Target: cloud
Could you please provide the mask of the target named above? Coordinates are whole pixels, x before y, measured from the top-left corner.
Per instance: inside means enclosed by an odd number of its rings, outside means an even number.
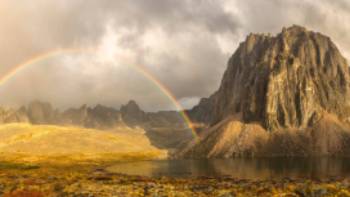
[[[343,0],[331,2],[324,0],[316,2],[309,0],[294,1],[290,0],[274,0],[268,1],[250,0],[244,1],[234,0],[182,0],[178,1],[168,0],[71,0],[34,0],[3,0],[0,6],[0,35],[0,74],[35,55],[57,48],[98,47],[98,53],[92,54],[60,55],[37,63],[24,70],[4,85],[0,86],[0,104],[20,105],[34,99],[47,100],[63,108],[87,103],[93,105],[99,103],[117,107],[131,99],[136,99],[146,110],[173,109],[173,104],[154,83],[133,67],[141,67],[151,74],[173,93],[184,106],[190,107],[197,102],[200,97],[208,96],[215,91],[218,87],[228,59],[245,36],[251,32],[268,32],[277,33],[285,26],[299,24],[330,36],[346,57],[350,58],[350,24],[346,23],[350,18],[350,2]]]

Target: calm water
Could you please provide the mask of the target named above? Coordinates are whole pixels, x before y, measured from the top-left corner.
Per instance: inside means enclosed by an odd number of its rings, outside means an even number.
[[[153,161],[128,162],[115,164],[107,168],[108,171],[122,173],[132,175],[138,175],[154,177],[164,176],[177,177],[219,176],[229,176],[241,179],[259,179],[282,178],[288,177],[291,178],[316,178],[320,179],[329,178],[350,178],[350,158],[314,158],[310,159],[302,158],[275,158],[263,159],[221,159],[199,160],[175,160]]]

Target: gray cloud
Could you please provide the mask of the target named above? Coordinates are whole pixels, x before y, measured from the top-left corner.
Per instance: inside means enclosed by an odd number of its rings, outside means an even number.
[[[153,83],[132,67],[141,66],[164,84],[186,107],[192,106],[200,97],[208,96],[217,89],[229,57],[249,32],[279,32],[283,26],[289,26],[293,24],[299,24],[331,36],[346,57],[350,57],[350,24],[346,23],[350,18],[350,3],[344,0],[332,1],[323,0],[316,2],[309,0],[294,1],[290,0],[273,0],[269,1],[249,0],[245,1],[219,0],[151,0],[77,0],[73,1],[67,0],[58,1],[50,0],[3,0],[0,6],[1,19],[0,38],[0,74],[35,55],[57,48],[68,48],[96,46],[101,50],[96,54],[61,55],[38,62],[21,72],[0,88],[0,104],[20,105],[34,99],[48,100],[61,107],[66,107],[87,103],[91,105],[98,103],[118,107],[129,99],[136,99],[146,110],[173,109],[172,103]]]

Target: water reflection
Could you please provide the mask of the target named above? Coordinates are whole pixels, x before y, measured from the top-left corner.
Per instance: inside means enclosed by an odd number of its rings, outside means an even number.
[[[108,171],[134,175],[138,175],[156,177],[162,176],[181,177],[213,176],[224,176],[226,175],[241,179],[259,179],[282,178],[310,178],[314,179],[335,178],[340,178],[349,177],[350,173],[350,160],[347,158],[258,158],[247,158],[243,159],[220,159],[198,160],[175,160],[153,161],[148,161],[121,163],[116,164],[107,168]]]

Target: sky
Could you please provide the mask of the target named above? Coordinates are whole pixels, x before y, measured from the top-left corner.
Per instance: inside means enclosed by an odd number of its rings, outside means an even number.
[[[48,101],[61,109],[73,106],[102,104],[114,107],[118,107],[131,99],[135,100],[147,111],[175,109],[174,102],[160,89],[159,84],[168,90],[184,108],[191,108],[202,97],[208,97],[218,88],[229,57],[250,32],[277,34],[282,28],[296,24],[304,26],[308,29],[321,32],[331,37],[346,58],[350,57],[350,0],[297,0],[244,0],[79,0],[0,0],[0,76],[4,76],[8,71],[38,55],[59,49],[82,49],[81,52],[65,52],[47,57],[26,66],[0,86],[0,104],[18,106],[34,100]],[[139,70],[144,70],[153,77],[152,81]],[[84,49],[94,48],[94,52],[85,52]]]

